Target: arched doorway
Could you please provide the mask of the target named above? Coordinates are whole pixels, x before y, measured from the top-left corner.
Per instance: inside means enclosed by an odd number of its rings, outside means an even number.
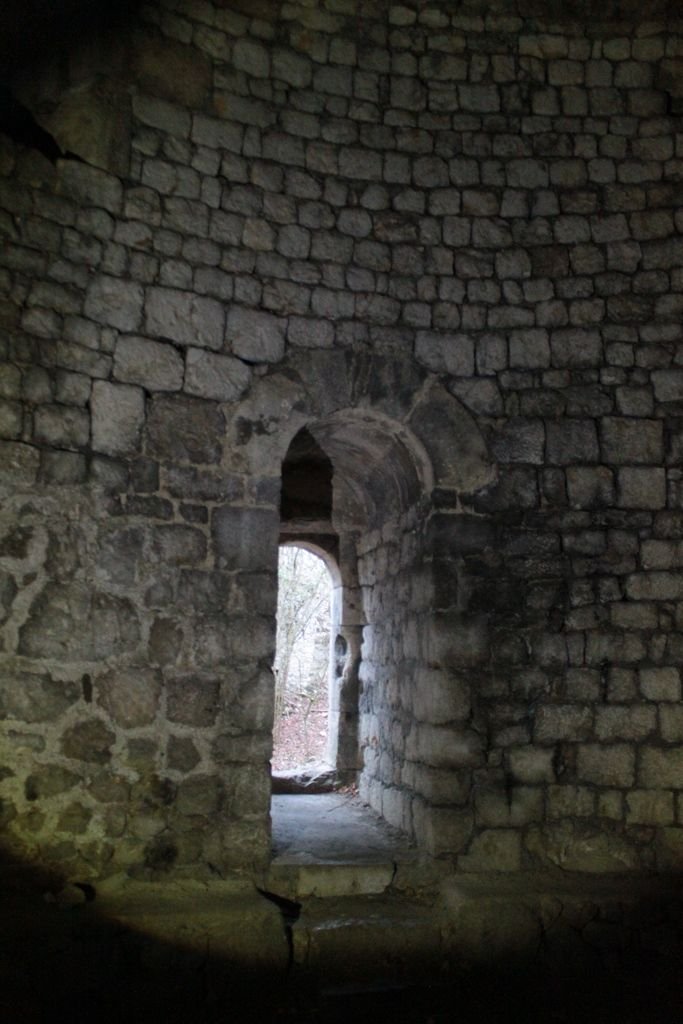
[[[324,754],[327,776],[320,779],[320,788],[355,782],[360,764],[358,744],[358,671],[362,624],[357,611],[360,605],[353,537],[338,529],[335,514],[334,479],[336,469],[328,455],[307,427],[298,431],[290,444],[282,466],[280,545],[310,551],[323,561],[331,580],[329,623],[327,735]],[[278,788],[292,789],[292,785],[275,776]],[[310,782],[304,775],[304,785]]]
[[[409,738],[412,702],[410,694],[420,655],[413,642],[425,609],[412,581],[424,570],[422,540],[428,519],[425,495],[430,493],[430,465],[419,445],[401,425],[373,412],[348,410],[308,423],[292,439],[282,465],[280,543],[304,545],[321,555],[336,576],[332,606],[327,757],[336,783],[359,782],[365,799],[390,822],[412,833],[411,795],[400,777]]]
[[[260,476],[258,494],[278,517],[266,540],[273,577],[277,566],[277,540],[312,543],[333,557],[340,571],[337,620],[343,641],[335,645],[339,727],[334,765],[338,776],[357,782],[361,798],[430,853],[438,855],[462,849],[472,832],[471,777],[486,766],[484,740],[472,701],[472,689],[486,672],[487,610],[469,605],[467,560],[477,495],[492,484],[496,471],[474,420],[437,378],[408,372],[404,362],[332,353],[308,353],[289,361],[287,373],[264,376],[229,426],[239,451],[233,456],[235,468],[249,467]]]
[[[280,545],[278,565],[278,595],[276,643],[274,669],[275,688],[272,767],[274,774],[325,773],[328,769],[328,713],[331,663],[331,603],[333,579],[323,558],[308,545],[289,543]]]

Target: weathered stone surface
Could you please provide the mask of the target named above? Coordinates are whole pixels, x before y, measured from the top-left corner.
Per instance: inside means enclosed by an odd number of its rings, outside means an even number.
[[[106,763],[112,758],[111,749],[115,740],[115,735],[101,719],[92,718],[78,723],[72,726],[64,732],[61,742],[61,749],[64,755],[75,760],[101,764]]]
[[[284,6],[237,2],[146,5],[104,43],[75,36],[58,74],[18,76],[18,98],[69,156],[55,162],[10,140],[0,149],[0,486],[0,707],[13,764],[0,770],[5,832],[75,876],[77,871],[222,871],[267,857],[274,622],[281,480],[295,467],[305,511],[324,462],[328,489],[305,540],[339,559],[335,610],[346,646],[335,654],[340,763],[350,779],[362,757],[361,792],[386,819],[414,834],[421,847],[470,873],[538,867],[590,872],[677,869],[682,862],[679,746],[682,740],[683,450],[681,139],[681,28],[676,19],[610,5],[571,26],[533,2],[514,14],[470,4],[466,14],[418,5],[367,6],[360,24],[347,0]],[[602,943],[612,922],[597,915],[588,942]],[[66,756],[87,783],[58,779]]]
[[[169,739],[167,754],[167,764],[169,769],[181,772],[189,772],[200,762],[200,755],[193,741],[188,737],[184,737],[172,735]]]
[[[416,340],[415,354],[418,361],[433,371],[456,375],[471,376],[474,370],[474,344],[472,339],[466,335],[448,335],[435,332],[419,331]]]
[[[32,603],[27,621],[20,630],[19,652],[29,657],[56,658],[68,661],[94,660],[130,649],[138,640],[140,627],[130,601],[103,593],[92,593],[90,588],[76,582],[67,585],[51,584]]]
[[[657,464],[663,459],[662,422],[642,419],[632,420],[628,419],[604,418],[601,425],[601,448],[604,461],[612,464],[633,463],[644,463]]]
[[[185,391],[201,397],[229,403],[240,397],[248,387],[251,379],[250,369],[241,361],[228,356],[219,355],[199,349],[189,348],[186,356]]]
[[[35,481],[39,466],[40,455],[37,449],[26,444],[17,442],[0,441],[0,482],[7,484],[29,484]]]
[[[641,758],[638,776],[638,783],[646,790],[656,790],[665,787],[679,788],[683,787],[683,750],[679,747],[668,748],[644,747],[641,753]]]
[[[26,779],[25,788],[26,800],[35,801],[43,797],[51,797],[70,790],[80,782],[79,776],[73,772],[57,765],[46,765],[36,767]]]
[[[125,383],[138,385],[152,391],[177,391],[182,387],[183,377],[183,361],[179,353],[171,346],[139,337],[121,337],[117,343],[114,360],[114,375],[116,379]]]
[[[432,669],[424,669],[417,678],[413,707],[416,718],[420,721],[436,725],[466,720],[469,715],[471,705],[470,688],[464,680],[452,675]]]
[[[200,463],[216,463],[220,460],[221,442],[225,429],[224,417],[214,403],[190,397],[161,397],[151,400],[147,420],[147,433],[150,453],[162,459],[173,461],[179,460]]]
[[[141,388],[120,384],[113,384],[103,381],[96,381],[93,386],[91,403],[92,415],[92,445],[95,450],[108,455],[125,455],[138,450],[145,416],[145,407],[144,394]]]
[[[443,487],[453,486],[466,492],[476,491],[491,480],[493,472],[489,454],[483,438],[474,420],[461,404],[447,393],[434,388],[415,409],[410,420],[410,425],[429,453],[435,470]]]
[[[635,763],[633,747],[622,744],[615,744],[602,747],[594,744],[581,744],[578,748],[577,775],[579,779],[600,785],[628,787],[633,784]]]
[[[158,674],[148,669],[140,668],[122,671],[118,670],[107,673],[97,681],[96,688],[99,695],[98,704],[111,718],[116,724],[126,728],[134,728],[151,724],[157,714],[161,692],[161,681]]]
[[[417,826],[424,837],[426,847],[432,855],[437,856],[447,853],[452,854],[460,852],[466,845],[472,833],[473,824],[471,811],[428,807],[418,804],[414,810]]]
[[[654,701],[681,701],[681,682],[678,668],[673,667],[641,668],[639,673],[641,692],[646,699]]]
[[[233,353],[241,359],[251,363],[272,363],[280,361],[284,355],[285,341],[286,321],[270,314],[232,306],[228,314],[226,331],[228,343]]]
[[[90,422],[87,413],[80,409],[65,406],[47,405],[38,409],[35,416],[34,437],[37,442],[69,449],[85,447],[88,443],[90,432]]]
[[[176,807],[179,814],[192,816],[199,815],[211,816],[220,810],[223,798],[223,786],[221,780],[216,776],[194,776],[180,783],[176,803]]]
[[[145,304],[145,325],[146,333],[154,337],[164,338],[186,345],[199,346],[220,351],[223,345],[225,315],[221,304],[214,299],[197,296],[191,293],[169,288],[150,288],[147,293]]]
[[[76,683],[55,681],[47,676],[35,676],[26,674],[12,673],[0,681],[0,717],[31,723],[36,722],[51,722],[58,718],[80,698],[80,689]]]
[[[130,157],[130,102],[125,90],[115,86],[110,82],[105,92],[98,81],[92,81],[89,86],[76,89],[63,96],[56,108],[41,120],[45,128],[57,140],[62,152],[77,154],[91,168],[98,168],[116,175],[126,175]],[[120,202],[119,182],[113,179],[91,182],[89,188],[84,189],[83,182],[78,183],[73,180],[73,161],[58,162],[58,167],[65,176],[63,180],[66,192],[71,196],[85,194],[93,205],[117,212]]]
[[[154,531],[152,541],[153,552],[162,565],[174,565],[195,564],[203,562],[206,555],[207,545],[206,538],[202,531],[193,527],[181,525],[158,526]]]
[[[264,509],[234,508],[224,507],[214,509],[211,521],[214,556],[216,567],[220,569],[257,571],[263,569],[268,570],[273,568],[279,525],[277,515],[272,511]]]
[[[414,726],[406,748],[406,756],[438,768],[455,768],[480,765],[482,758],[482,747],[481,738],[473,730],[463,727],[447,726],[435,726],[421,724]]]
[[[85,297],[84,313],[97,323],[114,327],[122,331],[134,331],[140,327],[143,301],[143,289],[139,284],[110,276],[102,275],[95,278],[89,287]]]
[[[618,470],[618,491],[617,504],[623,508],[648,509],[659,509],[665,507],[666,501],[666,476],[663,468],[649,467],[625,467]]]
[[[101,207],[111,213],[119,213],[122,205],[122,187],[118,178],[84,162],[71,160],[59,162],[60,179],[59,190],[84,206]]]
[[[521,836],[516,832],[509,829],[487,829],[474,837],[467,853],[458,858],[458,866],[460,870],[467,872],[505,872],[518,871],[521,863]]]
[[[162,666],[169,665],[174,665],[177,661],[182,646],[184,634],[176,619],[160,616],[155,618],[150,629],[149,642],[149,653],[151,661]]]
[[[144,91],[191,109],[197,109],[202,107],[211,85],[211,64],[209,58],[198,49],[164,36],[139,32],[136,38],[134,56],[136,74]]]
[[[638,852],[618,835],[600,832],[590,825],[565,821],[560,823],[531,831],[527,841],[527,846],[531,853],[543,862],[549,863],[568,871],[588,872],[597,874],[630,871],[638,868]]]
[[[206,727],[215,723],[220,707],[220,684],[216,679],[187,675],[167,680],[167,713],[171,721],[193,726]]]
[[[102,530],[98,538],[98,548],[97,569],[98,575],[114,583],[123,584],[132,584],[136,576],[136,570],[142,554],[143,532],[137,528],[116,529]]]

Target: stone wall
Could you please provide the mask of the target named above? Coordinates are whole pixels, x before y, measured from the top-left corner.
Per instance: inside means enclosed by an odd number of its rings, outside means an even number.
[[[648,14],[530,4],[362,3],[340,0],[291,3],[172,1],[147,5],[114,37],[75,39],[70,51],[16,74],[13,91],[68,156],[53,162],[3,136],[0,163],[2,539],[0,543],[2,814],[10,844],[71,871],[246,868],[267,858],[270,730],[280,467],[293,435],[311,424],[362,513],[354,522],[366,622],[361,703],[361,733],[368,751],[363,785],[377,807],[463,871],[516,870],[552,865],[587,871],[669,870],[683,859],[681,652],[683,486],[681,480],[683,253],[680,194],[683,171],[683,24],[667,3]],[[399,448],[363,445],[365,413],[368,436],[397,435]]]

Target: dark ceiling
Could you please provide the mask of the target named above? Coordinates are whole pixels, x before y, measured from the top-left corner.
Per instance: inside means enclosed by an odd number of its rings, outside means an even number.
[[[141,0],[4,0],[0,5],[0,62],[6,74],[16,67],[49,54],[64,44],[71,43],[95,30],[110,28],[126,22],[133,8],[139,4]]]

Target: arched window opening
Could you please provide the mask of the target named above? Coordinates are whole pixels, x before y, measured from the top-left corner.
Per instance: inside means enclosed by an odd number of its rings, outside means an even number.
[[[272,766],[274,771],[293,771],[326,765],[328,746],[331,604],[332,578],[322,558],[301,546],[290,544],[279,548],[277,634],[274,668],[275,684],[275,705]]]

